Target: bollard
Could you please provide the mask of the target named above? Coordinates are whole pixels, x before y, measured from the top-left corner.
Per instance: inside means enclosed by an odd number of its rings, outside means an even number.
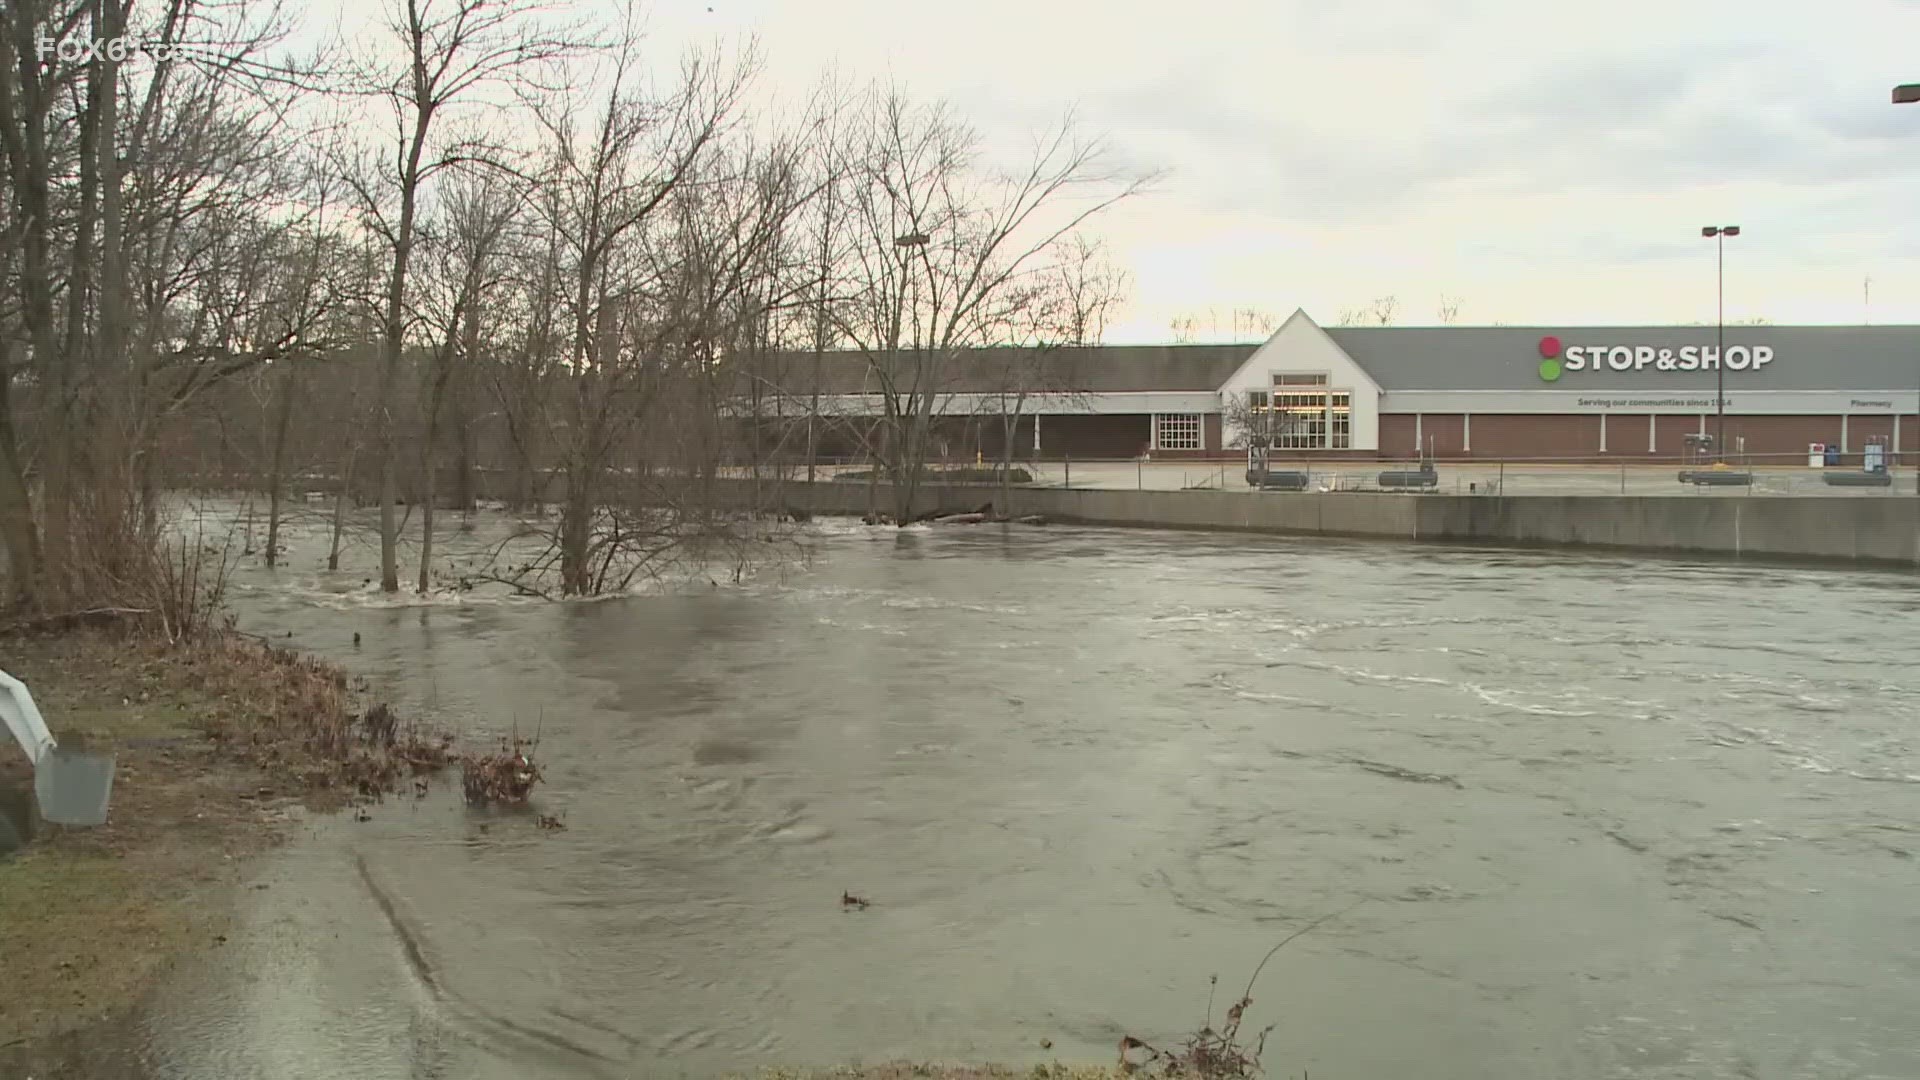
[[[1064,459],[1064,477],[1063,488],[1071,489],[1071,458],[1069,452]]]
[[[1140,459],[1136,459],[1136,486],[1137,490],[1143,489],[1143,472],[1144,462]]]
[[[1626,495],[1626,463],[1622,461],[1620,471],[1620,494]]]

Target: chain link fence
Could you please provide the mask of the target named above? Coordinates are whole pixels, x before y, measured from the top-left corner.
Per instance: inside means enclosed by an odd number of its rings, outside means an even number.
[[[1657,461],[1537,458],[1444,460],[1423,464],[1415,459],[1351,459],[1273,458],[1266,464],[1269,472],[1300,474],[1285,489],[1312,492],[1409,492],[1457,495],[1782,496],[1914,497],[1920,493],[1919,454],[1854,454],[1843,462],[1814,464],[1808,455],[1740,455],[1719,467],[1710,460],[1694,462],[1668,456]],[[1146,456],[1134,458],[1024,460],[1015,462],[1015,482],[1052,488],[1235,491],[1257,496],[1272,491],[1250,482],[1247,459],[1159,461]],[[954,482],[990,482],[996,462],[928,463],[935,480],[951,470]],[[869,465],[863,460],[816,460],[812,474],[818,479],[865,480]],[[785,465],[789,479],[805,479],[806,466]],[[736,467],[729,475],[748,475],[752,467]]]

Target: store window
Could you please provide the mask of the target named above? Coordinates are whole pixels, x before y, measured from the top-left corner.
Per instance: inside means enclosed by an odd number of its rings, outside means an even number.
[[[1327,395],[1322,392],[1290,392],[1275,394],[1273,410],[1274,445],[1282,449],[1324,449],[1327,445],[1328,428]]]
[[[1198,450],[1202,448],[1202,420],[1200,414],[1156,414],[1154,426],[1154,445],[1157,450]]]
[[[1256,406],[1256,430],[1266,432],[1271,446],[1285,450],[1351,449],[1352,445],[1352,395],[1350,390],[1330,388],[1325,373],[1276,373],[1273,377],[1273,389],[1270,396],[1257,392],[1250,394],[1250,403],[1264,402],[1264,413]]]

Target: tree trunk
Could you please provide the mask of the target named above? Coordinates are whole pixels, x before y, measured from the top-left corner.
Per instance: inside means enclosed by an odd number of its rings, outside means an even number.
[[[463,393],[457,391],[452,395],[454,434],[456,440],[455,481],[454,499],[461,511],[470,514],[477,504],[474,476],[472,419],[471,411]]]
[[[22,466],[9,391],[11,371],[4,358],[0,358],[0,542],[6,549],[10,603],[24,609],[32,606],[40,577],[41,548],[30,496]]]
[[[160,502],[155,447],[151,442],[141,452],[136,464],[142,511],[142,526],[146,536],[158,536]]]
[[[295,378],[296,372],[290,361],[281,361],[289,366],[280,381],[280,399],[277,405],[268,479],[269,513],[268,536],[265,552],[265,562],[270,569],[277,565],[282,509],[285,452],[294,396],[296,392]]]
[[[1017,434],[1019,413],[1015,411],[1007,420],[1003,434],[1003,444],[1001,458],[1001,502],[998,508],[1002,519],[1009,519],[1014,516],[1012,507],[1010,474],[1013,457],[1013,446]]]
[[[437,418],[443,400],[452,411],[451,418],[455,443],[455,505],[464,514],[470,514],[474,507],[471,449],[471,413],[468,397],[468,381],[480,356],[481,336],[482,266],[477,262],[470,270],[465,283],[465,308],[460,321],[460,351],[441,375],[442,385],[437,389],[438,399],[433,404],[433,415]]]
[[[544,496],[542,492],[536,490],[535,471],[530,464],[523,460],[516,464],[517,477],[518,507],[522,512],[531,509],[536,519],[544,518],[545,511]]]
[[[424,595],[429,591],[431,561],[433,552],[436,487],[434,452],[437,439],[438,419],[445,390],[451,369],[450,362],[446,362],[437,373],[430,389],[426,420],[425,441],[421,452],[423,521],[422,546],[417,579],[417,592]]]
[[[876,518],[878,505],[877,488],[881,467],[881,458],[877,443],[883,434],[877,427],[869,432],[868,445],[869,479],[868,486],[868,519]]]
[[[423,595],[430,590],[430,569],[433,552],[435,509],[435,481],[431,462],[429,460],[422,483],[422,506],[423,510],[422,547],[418,570],[416,592]]]
[[[356,443],[350,446],[335,500],[328,564],[328,571],[338,571],[340,546],[344,528],[347,502],[350,496],[358,447]]]
[[[396,450],[390,404],[392,384],[398,379],[383,377],[380,432],[380,485],[381,589],[386,592],[398,592],[397,563],[397,528],[395,508],[398,493],[395,471]],[[397,357],[390,361],[391,368],[397,368]]]
[[[917,409],[906,417],[905,432],[893,455],[897,463],[893,476],[897,524],[904,525],[912,520],[912,512],[920,477],[926,458],[927,434]]]
[[[806,481],[809,486],[809,498],[812,499],[811,486],[816,480],[816,463],[818,455],[817,412],[809,414],[807,424],[807,454]]]
[[[587,562],[591,539],[592,513],[585,483],[579,482],[578,471],[570,471],[560,524],[562,587],[563,595],[578,596],[587,595],[590,588],[590,569]]]
[[[397,558],[398,527],[394,508],[398,497],[396,467],[398,452],[392,414],[392,405],[402,359],[405,327],[404,316],[407,283],[424,152],[432,114],[416,102],[413,132],[401,175],[399,220],[395,231],[391,275],[388,282],[383,317],[383,358],[378,406],[380,410],[381,589],[391,594],[399,590]]]
[[[46,552],[66,553],[69,535],[63,468],[65,440],[58,435],[65,397],[68,367],[58,354],[54,308],[53,239],[56,228],[51,211],[51,159],[48,142],[49,115],[54,98],[51,71],[21,59],[19,81],[11,86],[10,114],[1,121],[17,127],[17,144],[8,147],[13,235],[18,238],[19,260],[15,284],[20,302],[19,318],[29,346],[31,365],[51,393],[51,401],[42,398],[40,425],[51,425],[56,435],[45,439],[39,469],[41,528],[34,530],[31,518],[23,525],[9,517],[6,525],[12,565],[18,567],[23,558],[35,573],[14,579],[13,588],[32,590],[25,599],[30,607],[46,601],[49,588]],[[44,543],[28,543],[28,530],[42,532]]]

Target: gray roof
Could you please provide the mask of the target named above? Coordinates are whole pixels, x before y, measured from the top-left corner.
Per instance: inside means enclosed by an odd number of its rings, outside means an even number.
[[[944,369],[938,380],[938,390],[992,392],[1010,384],[1004,376],[1011,366],[1031,363],[1027,385],[1035,388],[1076,390],[1095,393],[1212,390],[1222,385],[1258,346],[1253,344],[1224,345],[1112,346],[1055,349],[1043,354],[1017,347],[970,350]],[[877,390],[861,353],[829,352],[821,357],[821,393],[855,393]],[[789,376],[783,381],[803,392],[810,379],[812,354],[788,352],[779,359]]]
[[[1649,346],[1660,349],[1715,345],[1716,327],[1439,327],[1329,327],[1325,332],[1387,391],[1545,389],[1538,373],[1541,338],[1553,335],[1565,346]],[[1036,359],[1025,349],[997,348],[969,351],[941,373],[941,391],[992,391],[1008,385],[1003,373],[1013,364],[1037,363],[1040,376],[1028,385],[1101,393],[1217,390],[1261,345],[1257,343],[1193,345],[1111,346],[1057,349]],[[1751,390],[1891,390],[1920,386],[1920,326],[1729,326],[1725,332],[1725,344],[1773,347],[1774,359],[1759,371],[1727,371],[1728,386]],[[1672,389],[1695,382],[1705,390],[1715,379],[1714,371],[1615,370],[1605,367],[1565,374],[1554,389]],[[821,358],[821,393],[855,393],[876,390],[860,354],[832,351]],[[810,353],[789,353],[780,357],[787,376],[777,380],[804,394],[813,359]]]
[[[1384,327],[1328,328],[1327,333],[1386,390],[1512,390],[1544,387],[1537,373],[1542,337],[1555,336],[1565,346],[1650,346],[1663,349],[1715,345],[1717,327]],[[1725,331],[1725,344],[1773,347],[1774,359],[1758,371],[1727,371],[1727,385],[1762,391],[1886,390],[1920,386],[1920,326],[1728,326]],[[1622,371],[1604,368],[1565,373],[1555,389],[1670,389],[1696,379],[1703,389],[1712,386],[1714,371],[1660,371],[1653,368]]]

